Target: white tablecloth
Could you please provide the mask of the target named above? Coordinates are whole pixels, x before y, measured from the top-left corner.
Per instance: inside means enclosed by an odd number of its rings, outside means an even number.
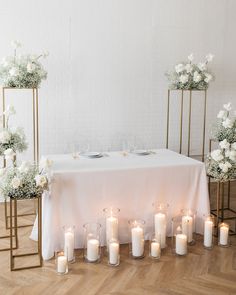
[[[165,149],[160,149],[154,154],[147,156],[129,155],[125,157],[119,152],[111,152],[108,156],[97,159],[92,159],[81,157],[75,161],[71,155],[52,155],[46,156],[54,161],[53,168],[54,179],[49,193],[44,194],[43,199],[43,259],[49,259],[54,255],[54,251],[63,248],[63,225],[76,225],[76,248],[83,248],[83,224],[92,221],[98,221],[104,225],[103,208],[111,206],[120,208],[119,223],[119,237],[121,244],[129,241],[128,219],[140,218],[146,220],[146,234],[153,231],[153,202],[158,201],[170,204],[168,228],[168,234],[171,234],[170,218],[178,214],[182,208],[194,208],[198,211],[197,231],[202,233],[202,216],[209,213],[209,202],[207,186],[207,181],[204,164],[195,160]],[[37,225],[33,228],[32,237],[33,239],[37,231]]]

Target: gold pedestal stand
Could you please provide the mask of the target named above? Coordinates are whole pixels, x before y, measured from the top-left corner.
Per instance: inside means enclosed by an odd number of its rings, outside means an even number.
[[[169,146],[169,132],[170,114],[170,110],[171,92],[176,91],[180,92],[181,96],[180,101],[180,116],[179,121],[180,126],[179,143],[179,151],[180,155],[182,153],[183,141],[183,126],[184,104],[184,93],[189,92],[189,99],[188,120],[188,141],[187,152],[187,156],[192,156],[190,155],[191,147],[191,131],[192,109],[192,97],[193,92],[203,92],[204,96],[204,103],[203,120],[202,141],[202,150],[201,159],[204,163],[205,145],[206,123],[206,119],[207,97],[207,90],[170,90],[169,88],[168,92],[167,109],[167,124],[166,143],[166,147],[168,150]]]
[[[17,203],[19,200],[14,198],[10,198],[10,267],[11,271],[14,271],[33,268],[42,267],[43,262],[42,257],[42,196],[36,196],[38,197],[33,198],[37,200],[38,218],[38,248],[37,252],[33,252],[21,254],[14,254],[13,251],[14,250],[13,243],[13,236],[14,238],[13,231],[14,231],[16,236],[18,236],[18,220]],[[19,258],[20,257],[29,257],[31,256],[38,256],[39,262],[38,264],[20,267],[15,267],[15,259]],[[13,215],[13,211],[14,209],[14,213]]]

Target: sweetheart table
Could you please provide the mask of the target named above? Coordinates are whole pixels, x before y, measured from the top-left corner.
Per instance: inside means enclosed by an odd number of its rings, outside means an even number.
[[[52,258],[55,251],[63,248],[63,225],[76,225],[76,235],[75,248],[83,248],[83,224],[94,221],[104,224],[103,208],[112,207],[120,208],[119,221],[119,239],[121,243],[128,243],[129,237],[128,219],[144,219],[146,223],[146,234],[153,231],[154,224],[153,220],[154,210],[152,204],[156,201],[170,204],[168,218],[168,235],[171,234],[170,218],[180,213],[181,208],[196,208],[198,216],[196,222],[197,232],[202,233],[202,218],[204,214],[209,214],[209,201],[205,168],[203,163],[166,149],[158,149],[152,154],[145,156],[130,154],[125,156],[120,152],[111,152],[101,158],[92,159],[81,156],[77,159],[73,159],[71,155],[51,155],[46,157],[54,161],[52,169],[53,176],[50,191],[44,194],[42,208],[43,216],[42,245],[44,260]],[[34,239],[37,232],[37,223],[36,221],[30,238]],[[105,230],[103,230],[103,242],[105,239]]]

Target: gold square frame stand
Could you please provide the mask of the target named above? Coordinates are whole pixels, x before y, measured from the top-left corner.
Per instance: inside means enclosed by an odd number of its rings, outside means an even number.
[[[14,235],[18,236],[18,228],[19,230],[18,223],[18,214],[17,203],[19,200],[15,198],[10,198],[10,267],[11,271],[15,271],[19,270],[35,268],[42,267],[43,263],[42,254],[42,196],[38,196],[33,198],[37,200],[38,218],[38,239],[37,252],[32,252],[20,254],[14,254],[14,250],[13,241]],[[17,267],[15,265],[15,259],[19,258],[20,257],[29,257],[31,256],[38,256],[39,262],[38,264],[30,265],[29,266]],[[13,232],[14,230],[14,234],[13,236]],[[13,213],[14,210],[14,215]]]

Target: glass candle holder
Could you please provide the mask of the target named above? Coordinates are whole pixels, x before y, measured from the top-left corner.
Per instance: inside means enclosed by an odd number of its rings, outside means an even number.
[[[222,222],[221,222],[218,227],[218,245],[222,247],[229,247],[229,224]]]
[[[87,223],[83,225],[84,231],[84,257],[85,261],[93,263],[96,263],[100,261],[101,255],[101,246],[100,242],[101,234],[101,224],[97,223]]]
[[[75,245],[75,226],[65,226],[63,227],[64,233],[64,252],[68,260],[68,262],[72,263],[75,262],[75,255],[74,251]]]
[[[154,218],[154,223],[155,233],[156,237],[160,236],[161,249],[164,249],[166,246],[166,238],[167,216],[168,212],[169,204],[159,203],[154,203],[153,206],[155,211]]]
[[[182,217],[183,216],[177,216],[173,218],[172,219],[172,250],[176,255],[183,256],[187,255],[187,249],[188,239],[187,234],[184,233],[182,229],[183,224]]]
[[[56,270],[58,274],[63,275],[68,273],[68,261],[66,256],[65,255],[64,251],[59,251],[55,253],[56,263]]]
[[[108,241],[108,264],[111,266],[118,266],[120,263],[119,245],[119,241],[116,239],[112,239]]]
[[[150,235],[149,246],[149,255],[152,259],[156,259],[156,260],[160,259],[161,255],[161,235],[156,236],[156,234],[155,233]]]
[[[145,221],[143,220],[129,220],[128,222],[130,227],[131,239],[130,248],[130,252],[133,258],[138,259],[140,259],[144,257],[144,245],[145,247],[144,231]]]
[[[195,244],[194,233],[195,235],[196,229],[196,210],[190,209],[183,209],[181,210],[182,220],[182,230],[183,234],[187,235],[187,238],[188,244],[192,245]]]
[[[205,216],[204,217],[204,221],[203,219],[204,225],[204,239],[203,244],[204,248],[208,249],[212,249],[213,247],[213,243],[214,225],[214,216],[212,215],[207,215]]]
[[[103,211],[105,216],[106,222],[106,242],[107,246],[109,242],[111,239],[117,239],[118,241],[118,217],[120,210],[119,208],[115,208],[109,207],[111,208],[104,208]]]

